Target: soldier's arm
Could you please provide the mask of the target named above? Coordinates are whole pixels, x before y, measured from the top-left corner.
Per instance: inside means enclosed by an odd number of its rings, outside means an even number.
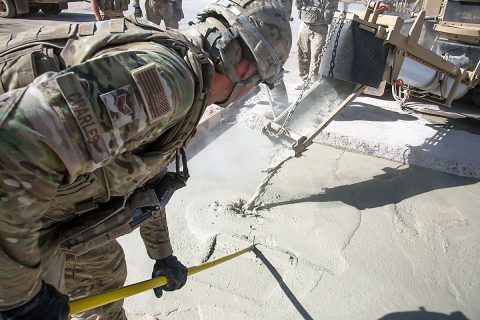
[[[57,187],[63,180],[65,175],[65,168],[60,160],[50,147],[47,137],[36,130],[32,118],[35,113],[39,116],[44,116],[44,124],[53,135],[57,125],[45,112],[43,101],[33,91],[23,94],[24,90],[20,89],[0,96],[2,103],[2,111],[6,111],[8,115],[2,113],[2,120],[0,127],[0,193],[2,201],[0,201],[0,310],[8,310],[28,302],[37,294],[41,286],[40,277],[42,269],[39,238],[39,231],[42,227],[42,216],[48,208],[56,193]]]
[[[102,19],[100,11],[100,6],[99,8],[98,0],[91,0],[91,7],[97,21],[101,21]]]
[[[148,224],[140,228],[140,233],[143,240],[148,253],[149,257],[155,260],[160,260],[170,256],[173,252],[170,242],[166,216],[165,210],[160,210],[162,211],[157,213],[157,218],[152,221]]]
[[[0,115],[0,259],[0,309],[9,310],[28,301],[39,291],[42,268],[49,268],[48,263],[42,265],[40,246],[49,244],[39,242],[43,214],[52,206],[59,185],[73,182],[78,176],[108,164],[115,155],[134,150],[141,141],[150,142],[159,137],[172,123],[176,123],[192,106],[194,81],[183,59],[166,49],[161,52],[154,53],[150,50],[143,50],[138,54],[130,47],[129,50],[94,59],[60,73],[51,73],[26,88],[0,96],[2,108]],[[155,108],[156,100],[146,100],[140,92],[165,92],[170,111],[163,114]],[[135,70],[138,77],[156,79],[154,88],[149,82],[135,80],[132,74]],[[143,168],[150,168],[152,164],[134,163]],[[155,238],[156,244],[161,245],[162,239]],[[109,70],[115,70],[114,76],[108,74]]]
[[[157,55],[148,54],[144,53],[140,55],[148,63],[155,63],[161,67],[166,91],[171,93],[172,108],[182,115],[193,104],[194,81],[189,69],[186,66],[184,62],[180,57],[171,54],[168,49],[159,49],[156,45],[140,44],[134,48],[143,52],[150,52],[157,51]],[[155,219],[148,224],[140,228],[140,233],[143,240],[149,256],[153,259],[160,260],[169,256],[173,253],[170,243],[169,234],[165,212],[155,212]],[[123,54],[127,56],[132,54],[132,47],[129,52]]]

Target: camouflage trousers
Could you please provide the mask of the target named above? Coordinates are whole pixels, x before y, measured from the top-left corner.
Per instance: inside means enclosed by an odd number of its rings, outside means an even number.
[[[173,6],[170,0],[146,0],[145,5],[146,12],[146,16],[147,20],[159,25],[163,19],[166,27],[178,29],[179,27],[178,19],[175,14]]]
[[[265,93],[265,94],[269,94],[271,99],[274,106],[275,107],[280,109],[284,109],[289,106],[288,105],[288,95],[286,87],[283,78],[276,82],[274,88],[270,89],[266,86],[262,86],[262,91],[266,92]]]
[[[62,292],[68,294],[70,298],[74,299],[100,293],[123,286],[127,276],[127,269],[123,250],[118,242],[115,240],[107,244],[92,250],[80,256],[74,256],[66,254],[60,251],[58,246],[50,246],[46,248],[42,248],[42,265],[49,265],[45,268],[42,276],[45,281],[53,285]],[[74,320],[126,320],[126,316],[122,306],[124,301],[122,300],[75,315],[70,318]],[[44,243],[53,243],[52,240]]]
[[[128,0],[100,0],[98,1],[99,7],[101,12],[102,20],[108,20],[116,18],[120,18],[124,16],[122,12],[128,10],[128,6],[129,2]]]
[[[328,25],[309,25],[302,23],[299,34],[299,37],[297,43],[298,54],[299,72],[300,77],[306,82],[311,72],[316,79],[318,76],[318,72],[320,65],[319,57],[323,46],[324,46],[325,41],[328,30]]]

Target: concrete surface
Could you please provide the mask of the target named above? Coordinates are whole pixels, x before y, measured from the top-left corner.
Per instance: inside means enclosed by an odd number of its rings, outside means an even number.
[[[246,255],[192,277],[182,291],[167,294],[159,301],[149,292],[127,299],[125,304],[129,319],[293,319],[434,319],[480,319],[480,303],[479,258],[480,254],[479,181],[468,177],[478,177],[479,154],[477,124],[429,118],[403,111],[389,98],[360,97],[329,126],[318,141],[342,148],[314,144],[304,157],[288,161],[273,180],[256,212],[239,215],[228,209],[230,203],[250,197],[263,177],[265,169],[284,152],[258,133],[262,122],[245,109],[240,115],[241,122],[255,129],[233,125],[196,154],[189,163],[192,176],[187,187],[178,192],[167,207],[169,223],[175,254],[188,266],[198,264],[213,251],[212,259],[249,245],[254,235],[261,253]],[[88,4],[80,2],[58,16],[35,15],[21,19],[0,19],[0,34],[19,32],[34,25],[62,23],[66,21],[93,21]],[[119,239],[125,248],[129,270],[128,284],[150,278],[153,262],[148,257],[137,233]],[[290,101],[294,101],[298,94],[293,88],[299,81],[296,63],[296,45],[285,67]],[[185,17],[181,29],[207,1],[184,1]],[[249,109],[265,110],[265,98],[260,94],[250,102]],[[292,23],[295,45],[299,24],[296,18]],[[429,167],[437,170],[405,165],[409,163]]]
[[[190,161],[190,171],[194,173],[187,187],[176,194],[167,209],[175,253],[188,265],[196,265],[213,249],[212,259],[248,246],[254,236],[262,255],[248,254],[192,277],[183,290],[165,295],[160,302],[149,292],[126,300],[126,307],[132,319],[155,319],[141,316],[146,313],[161,319],[478,319],[480,314],[479,254],[480,220],[478,214],[480,183],[475,179],[461,177],[350,152],[316,144],[301,158],[288,161],[279,173],[263,198],[263,205],[254,213],[243,216],[228,210],[228,205],[240,198],[248,199],[262,178],[262,172],[278,152],[260,132],[238,125],[229,129]],[[149,277],[152,265],[142,247],[137,233],[121,238],[130,262],[129,283]]]

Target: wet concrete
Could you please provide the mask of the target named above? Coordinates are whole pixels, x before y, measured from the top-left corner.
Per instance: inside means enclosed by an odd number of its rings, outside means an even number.
[[[228,210],[228,204],[240,198],[248,198],[263,177],[261,172],[275,156],[277,150],[258,131],[239,125],[228,130],[189,162],[193,175],[187,188],[180,190],[168,207],[169,224],[176,254],[189,265],[199,264],[206,251],[211,250],[211,237],[216,235],[216,243],[211,259],[247,246],[255,236],[261,255],[248,254],[197,275],[181,291],[167,295],[159,302],[149,293],[127,300],[127,310],[133,314],[147,313],[169,319],[350,319],[379,319],[390,314],[414,311],[424,307],[431,312],[448,314],[459,312],[472,320],[479,314],[480,284],[477,276],[480,251],[480,219],[477,212],[480,201],[476,196],[480,190],[480,181],[418,167],[414,167],[316,144],[301,158],[288,161],[275,177],[262,199],[263,204],[254,215],[244,216]],[[129,274],[129,282],[149,275],[151,262],[140,252],[138,234],[122,238],[131,267],[142,266]]]

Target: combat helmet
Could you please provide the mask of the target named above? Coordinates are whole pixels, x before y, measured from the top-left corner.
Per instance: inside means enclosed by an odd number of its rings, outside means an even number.
[[[287,59],[291,48],[292,38],[290,25],[280,2],[276,0],[217,0],[207,5],[197,17],[196,29],[203,37],[202,47],[211,55],[216,67],[216,71],[228,75],[234,86],[230,97],[220,105],[228,105],[235,97],[238,91],[254,81],[263,82],[270,86],[274,84],[283,71],[282,67]],[[235,71],[234,67],[246,52],[252,54],[257,66],[257,74],[248,79],[240,81]]]

